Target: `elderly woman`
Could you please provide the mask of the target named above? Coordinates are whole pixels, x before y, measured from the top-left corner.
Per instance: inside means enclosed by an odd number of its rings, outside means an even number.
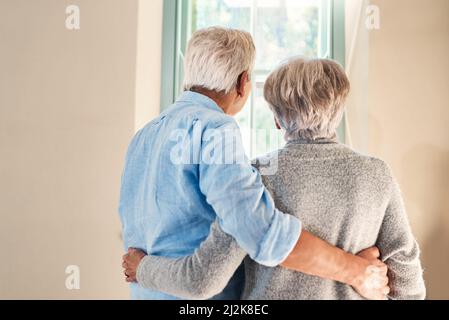
[[[268,164],[277,166],[276,174],[263,176],[263,182],[273,197],[277,208],[301,219],[304,228],[332,244],[352,253],[376,245],[382,254],[382,260],[388,265],[391,291],[388,297],[392,299],[422,299],[426,296],[419,256],[419,249],[410,228],[399,188],[388,166],[381,160],[360,154],[337,142],[336,130],[341,120],[350,85],[343,69],[335,62],[328,60],[295,58],[274,71],[266,81],[264,95],[275,117],[277,126],[285,131],[286,147],[255,162],[259,171]],[[308,275],[280,267],[271,268],[261,265],[250,259],[233,238],[223,232],[217,222],[212,226],[210,235],[193,255],[177,259],[149,256],[134,250],[125,258],[128,274],[136,272],[136,279],[141,286],[154,289],[185,298],[204,298],[213,296],[221,291],[244,259],[245,281],[242,299],[362,299],[360,295],[348,285]]]
[[[297,58],[282,65],[270,75],[265,85],[265,96],[274,114],[278,127],[284,131],[287,144],[284,149],[258,160],[255,167],[261,169],[262,164],[275,165],[278,169],[276,174],[263,177],[263,181],[273,197],[278,208],[299,218],[304,228],[334,245],[354,253],[374,245],[379,248],[383,259],[389,268],[390,277],[391,299],[424,299],[426,291],[423,280],[418,247],[410,228],[399,188],[388,166],[381,160],[360,154],[337,142],[336,129],[342,117],[344,104],[350,85],[343,69],[336,63],[330,60]],[[221,231],[219,224],[215,223],[208,238],[192,256],[176,259],[148,256],[138,251],[132,252],[125,258],[130,272],[137,271],[137,281],[141,286],[155,289],[186,298],[207,298],[220,292],[244,259],[246,279],[242,299],[361,299],[362,297],[348,285],[277,267],[271,268],[263,266],[250,259],[233,238]]]

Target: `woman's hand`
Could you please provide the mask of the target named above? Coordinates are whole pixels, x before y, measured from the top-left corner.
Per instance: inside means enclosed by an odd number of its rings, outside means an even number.
[[[138,266],[140,262],[146,255],[144,252],[138,249],[133,248],[129,248],[128,253],[123,256],[123,258],[122,267],[125,269],[124,272],[126,278],[126,282],[137,282],[137,280],[136,275]]]

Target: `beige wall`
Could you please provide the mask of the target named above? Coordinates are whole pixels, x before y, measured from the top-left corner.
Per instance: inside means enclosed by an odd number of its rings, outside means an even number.
[[[449,299],[449,193],[449,22],[449,0],[372,0],[371,3],[379,6],[381,15],[381,29],[369,32],[361,25],[350,72],[353,85],[353,91],[349,103],[349,121],[353,143],[355,147],[385,159],[391,166],[402,187],[413,229],[421,246],[429,297],[436,299],[442,298]],[[354,15],[348,18],[354,20]]]
[[[143,4],[136,0],[32,0],[1,0],[0,5],[0,216],[0,250],[2,257],[0,268],[0,298],[128,298],[128,291],[123,279],[120,265],[122,249],[117,211],[120,176],[126,147],[136,127],[156,114],[159,107],[160,51],[162,12],[162,0],[144,0]],[[68,4],[78,4],[81,11],[81,30],[71,32],[65,28],[65,9]],[[81,269],[81,291],[68,291],[65,287],[66,265],[78,265]],[[149,96],[141,98],[145,85]],[[148,111],[142,113],[142,105],[148,105]]]
[[[161,75],[161,60],[162,52],[161,48],[162,40],[162,28],[163,0],[139,0],[137,40],[136,82],[135,93],[135,131],[139,130],[149,121],[159,115],[160,109]]]

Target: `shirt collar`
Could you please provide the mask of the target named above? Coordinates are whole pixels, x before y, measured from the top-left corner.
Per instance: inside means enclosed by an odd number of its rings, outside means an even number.
[[[190,91],[185,91],[178,97],[177,102],[184,102],[193,103],[197,105],[203,106],[209,109],[224,113],[224,111],[219,107],[215,101],[208,97],[202,94]]]

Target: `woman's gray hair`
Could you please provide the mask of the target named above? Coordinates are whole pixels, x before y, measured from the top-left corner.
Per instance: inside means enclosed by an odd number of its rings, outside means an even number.
[[[247,32],[239,30],[217,27],[213,27],[199,30],[193,34],[188,44],[184,64],[184,77],[183,90],[189,90],[198,87],[227,94],[236,87],[239,76],[246,71],[251,74],[255,60],[255,46],[251,35]]]
[[[341,121],[344,110],[344,103],[350,89],[350,84],[343,68],[336,62],[326,59],[316,59],[294,58],[283,64],[270,74],[265,84],[264,91],[264,96],[280,125],[286,132],[285,140],[316,140],[322,138],[335,138],[338,125]]]

